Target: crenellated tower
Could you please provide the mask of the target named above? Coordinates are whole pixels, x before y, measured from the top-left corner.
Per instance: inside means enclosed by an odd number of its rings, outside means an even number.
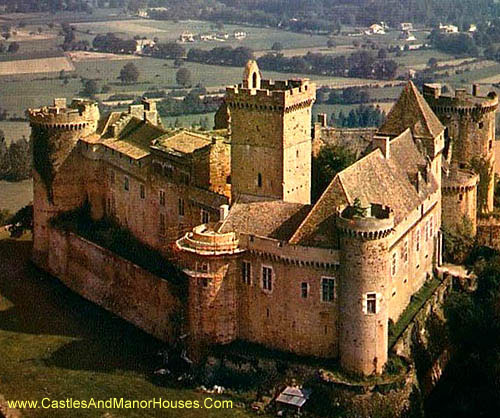
[[[390,208],[376,204],[371,204],[364,214],[356,214],[355,208],[351,206],[344,209],[337,218],[337,229],[339,233],[341,255],[339,297],[339,354],[342,367],[352,372],[367,375],[382,372],[388,356],[388,312],[390,271],[389,244],[394,226],[394,213]]]
[[[478,85],[473,85],[472,94],[468,93],[465,89],[457,89],[454,96],[442,94],[441,84],[426,84],[423,89],[424,97],[432,109],[446,128],[445,135],[447,141],[452,150],[451,155],[451,165],[457,165],[459,169],[473,169],[480,174],[480,180],[478,188],[478,209],[482,212],[491,212],[493,208],[494,186],[494,176],[493,172],[494,160],[495,117],[498,106],[498,96],[493,91],[486,96],[479,96]],[[485,167],[478,167],[478,164],[485,164]]]
[[[78,152],[77,146],[79,139],[95,133],[100,116],[97,104],[88,100],[76,99],[67,107],[66,99],[54,99],[54,105],[35,109],[29,109],[27,113],[32,131],[34,172],[33,176],[34,198],[34,239],[33,260],[40,265],[44,265],[48,256],[49,247],[47,225],[50,218],[60,212],[76,208],[82,204],[86,197],[85,184],[89,179],[85,179],[86,174],[85,170],[77,170],[75,162]]]
[[[233,200],[242,195],[279,199],[284,201],[309,204],[311,185],[311,155],[312,149],[311,126],[312,106],[315,100],[316,87],[306,79],[273,82],[269,80],[262,79],[260,71],[255,61],[249,61],[245,69],[243,83],[227,88],[225,102],[230,113],[231,145],[231,175]]]

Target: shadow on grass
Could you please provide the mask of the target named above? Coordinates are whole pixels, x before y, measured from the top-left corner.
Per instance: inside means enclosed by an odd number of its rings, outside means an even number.
[[[165,345],[123,320],[72,292],[56,279],[30,264],[31,242],[8,239],[0,240],[0,298],[5,298],[0,304],[0,331],[39,335],[41,345],[45,335],[71,337],[77,339],[55,350],[50,357],[43,360],[47,365],[62,368],[103,372],[119,369],[149,373],[158,365],[157,351]],[[2,303],[7,308],[1,311]]]

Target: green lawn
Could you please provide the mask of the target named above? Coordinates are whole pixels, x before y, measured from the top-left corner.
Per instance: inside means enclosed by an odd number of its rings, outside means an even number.
[[[9,182],[0,180],[0,209],[7,209],[14,212],[25,206],[31,202],[33,198],[32,180],[26,180],[19,182]]]
[[[8,400],[39,400],[46,398],[54,399],[103,400],[112,397],[140,400],[158,398],[173,400],[198,400],[203,402],[206,397],[217,398],[217,395],[206,395],[191,389],[157,386],[151,382],[152,372],[157,365],[156,358],[159,342],[119,319],[74,294],[54,279],[30,267],[28,263],[32,242],[6,239],[5,233],[0,233],[0,346],[0,393]],[[236,408],[223,410],[207,409],[158,409],[142,410],[134,409],[108,410],[23,410],[23,416],[30,417],[189,417],[242,417],[255,415],[248,410]]]

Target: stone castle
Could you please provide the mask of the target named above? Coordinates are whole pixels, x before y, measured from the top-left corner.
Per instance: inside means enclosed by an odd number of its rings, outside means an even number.
[[[200,132],[166,129],[162,126],[153,100],[130,106],[128,112],[113,112],[101,119],[96,103],[76,98],[69,106],[64,99],[56,99],[53,106],[28,110],[34,144],[34,262],[62,280],[70,288],[167,342],[175,338],[176,311],[186,312],[183,326],[193,353],[210,346],[241,340],[305,356],[337,358],[344,369],[366,375],[382,372],[388,357],[388,320],[396,321],[417,291],[430,278],[441,259],[441,224],[456,226],[465,217],[475,222],[479,176],[471,171],[470,158],[477,155],[492,164],[491,142],[494,138],[494,115],[498,102],[497,96],[480,97],[457,90],[457,98],[442,97],[437,86],[426,86],[423,97],[410,81],[382,127],[371,137],[365,154],[355,163],[336,175],[317,202],[311,204],[312,110],[316,86],[307,79],[270,82],[262,78],[256,62],[248,62],[241,85],[228,87],[224,104],[216,116],[216,131]],[[178,298],[167,282],[72,233],[61,232],[49,222],[54,216],[81,206],[88,201],[93,219],[112,218],[146,245],[175,260],[183,270],[187,283],[187,298]],[[488,200],[483,210],[490,210],[491,181],[487,183]]]

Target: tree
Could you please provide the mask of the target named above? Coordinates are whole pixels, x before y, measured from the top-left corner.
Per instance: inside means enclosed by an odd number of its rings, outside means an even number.
[[[378,54],[378,58],[384,60],[386,59],[388,54],[387,55],[387,50],[383,48],[381,48],[380,50],[379,48]]]
[[[329,38],[327,42],[327,47],[330,48],[335,48],[337,45],[335,41],[331,38]]]
[[[15,214],[8,221],[10,225],[9,230],[10,235],[14,238],[18,238],[22,236],[24,232],[29,231],[33,232],[33,205],[27,205],[21,209]]]
[[[134,63],[127,63],[122,69],[118,78],[120,79],[122,83],[127,84],[133,83],[137,82],[138,79],[140,74],[138,69]]]
[[[8,224],[9,219],[12,217],[12,213],[9,210],[5,209],[0,209],[0,227]]]
[[[10,144],[8,153],[8,157],[10,161],[10,170],[7,177],[12,181],[19,181],[27,179],[31,177],[31,170],[32,166],[31,159],[31,149],[30,142],[23,136],[22,138]]]
[[[438,60],[434,57],[430,57],[432,58],[429,58],[427,65],[430,69],[436,69],[438,66]]]
[[[272,45],[271,49],[274,51],[275,51],[279,52],[283,50],[283,46],[282,43],[278,42],[276,42]]]
[[[177,84],[181,85],[181,86],[185,87],[191,84],[191,73],[188,68],[183,67],[178,70],[176,74],[176,78]]]
[[[8,48],[8,52],[11,53],[15,53],[19,51],[19,44],[16,42],[11,42]]]
[[[357,158],[355,153],[344,147],[336,145],[331,146],[324,146],[320,151],[316,157],[313,157],[312,164],[312,193],[313,201],[317,200],[332,180],[335,175],[355,162]]]
[[[95,94],[99,93],[99,88],[98,83],[94,80],[85,80],[84,83],[84,88],[82,92],[83,95],[89,97],[93,97],[96,95]]]

